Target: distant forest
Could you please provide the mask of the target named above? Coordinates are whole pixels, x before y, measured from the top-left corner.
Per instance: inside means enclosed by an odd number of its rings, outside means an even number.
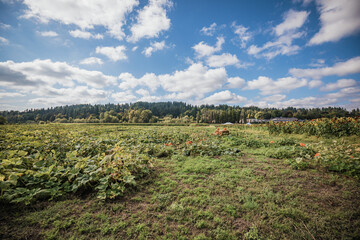
[[[244,123],[249,119],[269,119],[277,117],[294,117],[305,120],[326,117],[324,118],[339,117],[353,117],[360,116],[359,109],[355,109],[349,112],[345,109],[336,107],[318,108],[309,109],[288,107],[283,109],[251,107],[245,107],[222,105],[217,106],[211,105],[206,105],[196,106],[180,102],[159,102],[155,103],[141,102],[130,104],[116,104],[94,105],[86,104],[66,106],[53,107],[46,109],[32,109],[24,111],[4,111],[0,112],[1,118],[9,123],[44,123],[48,122],[71,123],[153,123],[157,122],[182,123],[188,123],[192,122],[203,123],[222,123],[226,122],[239,123]]]

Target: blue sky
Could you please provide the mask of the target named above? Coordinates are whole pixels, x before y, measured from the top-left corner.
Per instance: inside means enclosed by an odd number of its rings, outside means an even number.
[[[193,104],[224,104],[244,106],[275,107],[282,108],[290,106],[310,108],[315,107],[338,106],[351,109],[360,107],[360,0],[305,0],[263,1],[167,0],[92,0],[84,1],[62,0],[0,0],[0,110],[17,110],[86,103],[126,103],[140,101],[182,101]]]

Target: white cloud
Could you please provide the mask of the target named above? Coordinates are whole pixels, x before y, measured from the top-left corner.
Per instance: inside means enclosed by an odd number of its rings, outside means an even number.
[[[240,67],[240,62],[236,55],[234,55],[227,53],[225,53],[221,55],[213,55],[209,57],[206,61],[207,65],[211,67],[222,67],[232,65],[236,65],[234,66]]]
[[[308,84],[310,88],[315,88],[320,86],[324,83],[320,80],[310,80]]]
[[[166,10],[172,6],[172,2],[168,0],[149,0],[149,4],[139,11],[136,19],[137,23],[131,26],[131,31],[132,35],[126,39],[131,42],[136,42],[142,38],[151,38],[158,37],[162,31],[167,31],[170,27],[170,20],[167,16]]]
[[[209,27],[204,27],[199,31],[201,32],[205,35],[209,36],[213,36],[216,30],[217,23],[216,25],[216,23],[212,23]]]
[[[12,26],[7,24],[1,23],[0,24],[0,28],[3,29],[10,29],[11,27]]]
[[[223,67],[232,65],[238,68],[245,68],[253,64],[248,63],[241,63],[239,59],[238,59],[236,55],[233,55],[228,53],[224,53],[221,55],[213,55],[207,58],[206,60],[206,64],[211,67]]]
[[[248,90],[253,90],[258,89],[262,95],[268,95],[280,93],[284,91],[289,91],[298,88],[306,86],[308,83],[306,79],[296,79],[298,78],[290,77],[280,78],[275,81],[270,78],[263,76],[261,76],[254,80],[247,82],[247,86],[244,88]]]
[[[324,67],[325,65],[325,60],[323,59],[315,59],[317,60],[313,60],[312,63],[309,64],[309,66],[314,67]]]
[[[0,92],[0,98],[7,98],[18,97],[22,97],[26,95],[20,93],[14,92]]]
[[[335,93],[326,94],[325,96],[317,97],[311,96],[298,99],[291,99],[283,101],[286,98],[280,96],[278,99],[274,96],[272,96],[269,98],[264,98],[263,101],[258,102],[254,102],[250,101],[251,102],[246,103],[246,106],[257,106],[265,108],[266,107],[284,108],[288,107],[305,108],[312,108],[332,106],[341,104],[340,106],[350,109],[356,108],[356,104],[348,104],[345,102],[351,102],[355,103],[358,101],[358,97],[360,92],[360,87],[350,87],[348,88],[344,88],[339,91]]]
[[[37,94],[42,96],[38,98],[29,99],[30,104],[37,104],[42,105],[47,107],[49,106],[70,105],[76,103],[80,104],[84,104],[88,103],[93,104],[107,101],[108,97],[108,93],[106,91],[92,88],[88,88],[87,86],[77,86],[73,88],[61,88],[59,89],[53,88],[49,91],[47,96],[43,97],[46,93],[46,91],[42,91]]]
[[[77,29],[78,30],[69,31],[69,33],[72,37],[77,38],[89,39],[90,38],[99,39],[103,39],[103,35],[99,34],[95,34],[95,35],[89,32],[85,31],[84,31]]]
[[[126,60],[127,58],[126,54],[124,52],[126,49],[127,48],[123,45],[115,47],[96,47],[96,53],[105,55],[106,56],[110,59],[115,62],[121,60]]]
[[[39,32],[40,35],[46,37],[55,37],[59,35],[55,32],[53,31],[45,31],[43,32]]]
[[[158,78],[154,73],[147,73],[140,78],[136,78],[130,73],[121,73],[118,78],[122,81],[119,86],[120,89],[126,90],[135,88],[140,85],[144,86],[144,85],[148,87],[154,92],[160,85]]]
[[[86,58],[81,61],[80,64],[85,65],[92,65],[97,64],[102,65],[103,63],[103,62],[100,58],[92,57],[88,57],[90,58]]]
[[[149,102],[153,102],[160,101],[161,99],[160,97],[156,96],[151,96],[149,92],[150,91],[148,91],[144,89],[140,89],[136,91],[136,93],[142,96],[138,101]]]
[[[111,96],[116,102],[121,103],[126,103],[133,102],[137,99],[136,95],[135,97],[131,91],[126,91],[124,92],[118,92],[111,95]]]
[[[192,47],[195,51],[197,55],[198,58],[203,58],[201,57],[209,56],[217,52],[221,51],[223,45],[225,41],[223,37],[219,37],[218,36],[216,45],[215,47],[207,45],[203,41]]]
[[[228,83],[226,87],[230,89],[239,88],[243,87],[245,84],[245,80],[239,77],[231,77],[233,78],[228,78]]]
[[[313,97],[304,97],[306,98],[295,99],[291,99],[284,101],[280,100],[269,103],[270,101],[269,102],[265,101],[256,102],[250,101],[245,104],[245,106],[257,106],[263,108],[284,108],[288,107],[303,108],[313,108],[330,106],[334,106],[335,103],[337,103],[338,99],[332,99]]]
[[[352,87],[344,88],[339,91],[334,93],[330,93],[325,96],[325,98],[333,99],[344,98],[358,97],[360,93],[360,87],[356,86],[354,87]]]
[[[142,53],[147,57],[150,57],[154,51],[155,52],[163,49],[166,47],[165,42],[166,41],[162,41],[160,42],[152,42],[149,47],[145,48]]]
[[[225,90],[214,94],[208,97],[201,100],[201,103],[208,104],[238,104],[247,100],[247,98],[241,96],[231,92],[229,90]]]
[[[325,91],[332,91],[344,88],[351,87],[355,86],[357,83],[354,79],[341,79],[333,83],[329,83],[320,89],[320,90]]]
[[[5,38],[0,36],[0,44],[5,44],[6,46],[9,42],[10,41]]]
[[[44,23],[47,23],[51,20],[56,21],[68,25],[75,25],[81,28],[82,30],[87,29],[92,29],[96,26],[102,26],[106,28],[110,35],[120,40],[124,37],[123,29],[122,28],[124,24],[126,15],[131,12],[132,12],[133,8],[139,4],[139,0],[128,0],[124,1],[112,0],[105,0],[99,1],[95,0],[79,1],[72,1],[54,0],[50,1],[46,0],[36,0],[38,1],[25,0],[23,3],[28,6],[23,17],[28,18],[34,18]]]
[[[134,46],[132,49],[133,52],[137,50],[138,48],[138,46]]]
[[[313,36],[309,41],[309,45],[316,45],[321,44],[325,42],[335,42],[343,38],[354,34],[360,31],[360,1],[356,0],[344,0],[340,1],[336,0],[317,0],[318,8],[320,15],[321,27],[320,31]]]
[[[278,102],[284,100],[286,97],[286,95],[278,94],[274,95],[272,95],[264,98],[262,99],[263,101],[272,102]]]
[[[98,71],[90,71],[71,66],[64,62],[53,62],[50,60],[41,60],[37,59],[31,62],[24,62],[16,63],[12,61],[0,62],[0,86],[2,86],[14,89],[26,91],[33,91],[38,89],[43,86],[47,87],[57,85],[68,87],[72,87],[75,85],[75,81],[79,83],[84,83],[91,87],[100,88],[105,86],[114,85],[116,82],[116,77],[105,75]]]
[[[303,26],[310,12],[303,11],[299,11],[289,10],[284,16],[284,21],[280,24],[273,28],[273,31],[277,37],[274,41],[270,41],[266,43],[261,47],[255,45],[251,45],[248,49],[248,54],[253,55],[257,57],[264,57],[268,59],[271,59],[279,55],[293,55],[297,53],[300,49],[300,47],[296,45],[293,45],[293,41],[304,36],[305,32],[298,32],[299,28]]]
[[[204,94],[214,91],[221,88],[227,81],[227,76],[225,68],[208,69],[208,68],[200,63],[197,63],[192,65],[187,69],[183,71],[177,71],[172,74],[168,74],[160,75],[158,77],[164,90],[171,92],[181,93],[185,93],[189,96],[195,96],[198,98],[202,98]]]
[[[333,67],[314,68],[312,69],[303,69],[293,68],[288,71],[294,76],[297,77],[303,77],[315,79],[320,79],[323,77],[332,75],[343,76],[351,74],[359,73],[360,71],[360,57],[355,57],[343,62],[336,63]]]
[[[233,21],[232,25],[231,25],[234,30],[234,32],[238,37],[240,41],[240,44],[241,48],[245,48],[248,41],[252,38],[252,35],[249,31],[248,33],[248,28],[245,27],[241,25],[236,25],[235,21],[234,23]]]
[[[295,11],[291,9],[285,14],[284,18],[284,22],[283,22],[275,27],[274,30],[276,35],[279,36],[284,35],[284,33],[291,31],[292,31],[301,27],[302,27],[306,20],[310,12],[302,11]]]

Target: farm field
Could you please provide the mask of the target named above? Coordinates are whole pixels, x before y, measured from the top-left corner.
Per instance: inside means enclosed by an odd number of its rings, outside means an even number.
[[[0,210],[0,239],[355,239],[360,237],[360,136],[351,133],[345,136],[339,132],[334,135],[325,134],[286,133],[285,127],[273,127],[270,134],[266,126],[226,126],[231,134],[221,136],[215,134],[217,127],[222,130],[223,126],[180,126],[100,124],[49,124],[45,125],[10,125],[0,126],[0,184],[1,189]],[[354,128],[350,120],[347,129]]]

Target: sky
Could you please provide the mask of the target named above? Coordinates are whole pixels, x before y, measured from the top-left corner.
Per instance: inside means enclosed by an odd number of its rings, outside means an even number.
[[[223,1],[207,0],[90,0],[83,1],[65,0],[0,0],[0,110],[20,110],[86,103],[95,104],[115,103],[179,101],[197,105],[203,104],[251,106],[284,108],[288,107],[307,108],[335,106],[349,109],[360,108],[360,0],[251,0],[246,1],[230,0]]]

